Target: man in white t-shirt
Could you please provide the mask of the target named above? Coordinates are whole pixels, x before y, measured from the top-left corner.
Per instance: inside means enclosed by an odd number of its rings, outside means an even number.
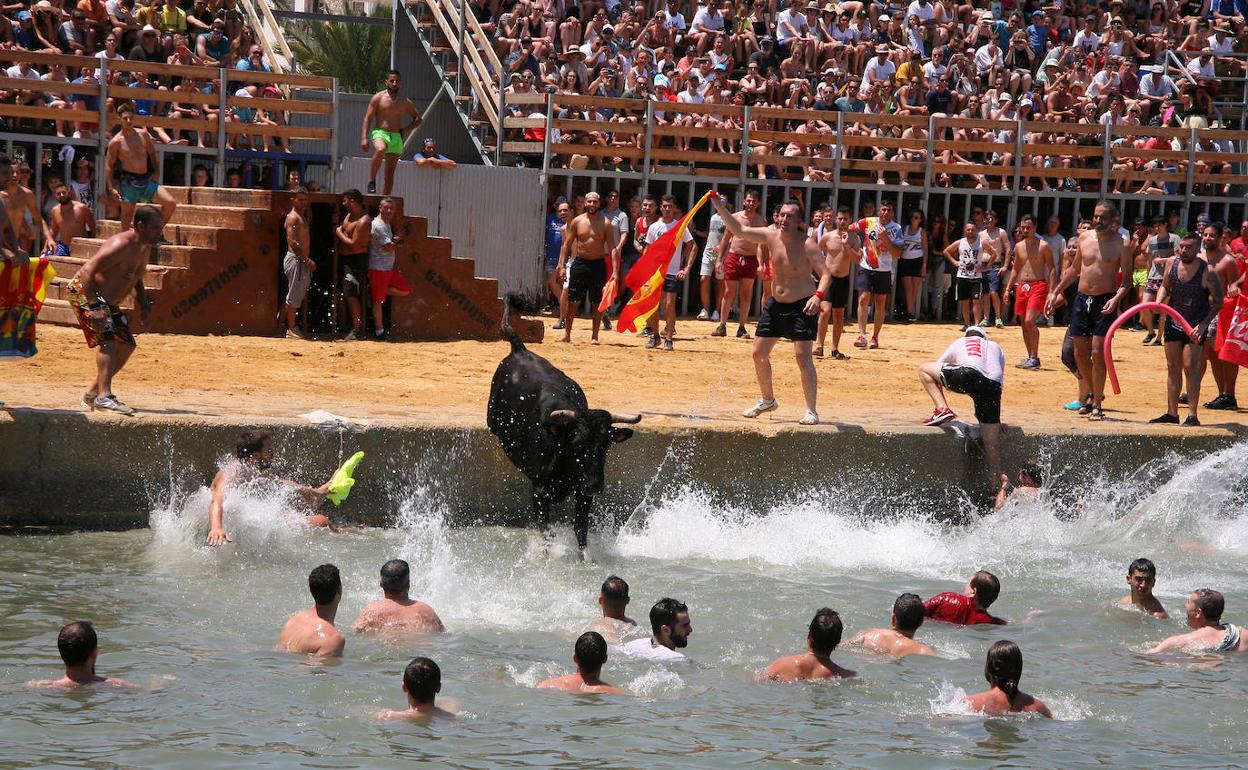
[[[803,0],[792,0],[788,9],[778,13],[776,17],[776,36],[783,59],[793,54],[792,46],[796,39],[806,35],[809,29],[809,24],[801,7]]]
[[[933,53],[930,61],[923,65],[923,77],[925,82],[929,88],[934,88],[938,80],[948,71],[948,67],[944,63],[944,53],[942,49],[937,49]]]
[[[692,628],[687,606],[682,602],[669,598],[663,598],[654,604],[649,613],[653,636],[635,640],[619,647],[621,654],[648,660],[667,662],[688,661],[688,656],[676,650],[686,648]]]
[[[672,31],[672,38],[674,43],[681,43],[684,36],[687,30],[687,23],[685,17],[679,10],[681,5],[680,0],[668,0],[665,12],[664,27]]]
[[[944,257],[956,271],[954,286],[954,297],[959,306],[964,331],[969,327],[979,325],[979,303],[983,287],[983,274],[986,267],[986,261],[982,253],[978,227],[974,221],[968,221],[964,226],[964,237],[946,247]]]
[[[720,11],[720,0],[707,0],[706,5],[698,8],[694,15],[692,22],[692,27],[687,36],[689,42],[697,45],[697,55],[703,55],[710,48],[716,36],[724,30],[724,18]]]
[[[668,351],[675,350],[673,341],[676,318],[676,298],[681,284],[688,275],[695,249],[694,240],[687,227],[681,235],[680,245],[675,249],[667,267],[659,310],[666,323],[662,341],[663,349]],[[657,241],[672,228],[678,225],[680,212],[675,196],[666,195],[661,199],[660,208],[661,219],[648,227],[645,240],[647,247]],[[646,348],[657,348],[660,342],[657,335],[647,340]],[[653,324],[657,329],[657,320]]]
[[[879,347],[878,338],[884,323],[889,298],[892,294],[892,284],[894,260],[901,255],[902,228],[894,219],[894,203],[887,199],[880,202],[877,218],[863,218],[854,225],[855,231],[862,237],[863,251],[858,267],[856,286],[858,293],[858,325],[860,333],[854,347],[875,349]],[[874,314],[872,335],[869,342],[866,336],[868,309],[873,308]]]
[[[896,65],[888,58],[889,50],[887,46],[878,46],[875,50],[876,56],[868,61],[864,68],[860,89],[860,94],[865,95],[870,92],[872,83],[879,81],[891,82],[896,74]]]
[[[1003,58],[997,36],[993,35],[986,44],[978,48],[974,55],[974,64],[981,81],[995,69],[1003,66]]]
[[[1188,72],[1196,78],[1212,80],[1215,76],[1215,70],[1212,51],[1205,50],[1200,52],[1198,57],[1194,58],[1188,63],[1187,68]]]
[[[919,369],[920,381],[934,403],[933,415],[923,421],[924,425],[937,426],[956,418],[945,397],[945,389],[971,396],[988,463],[989,478],[999,484],[1000,455],[999,448],[1001,395],[1003,386],[1005,356],[1001,346],[987,338],[985,332],[976,325],[968,328],[963,336],[953,341],[936,362],[922,364]]]

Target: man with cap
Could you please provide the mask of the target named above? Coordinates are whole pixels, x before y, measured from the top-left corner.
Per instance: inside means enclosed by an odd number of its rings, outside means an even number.
[[[561,58],[564,62],[560,68],[560,81],[564,82],[571,71],[577,75],[578,93],[584,93],[588,90],[589,78],[588,69],[585,65],[585,54],[578,46],[568,46]]]
[[[1038,58],[1046,54],[1051,41],[1052,33],[1048,17],[1042,10],[1036,10],[1031,15],[1031,23],[1026,30],[1029,46]]]
[[[897,71],[896,65],[889,58],[889,48],[885,45],[880,45],[875,48],[875,57],[868,61],[864,69],[861,82],[860,92],[864,95],[869,93],[873,84],[877,82],[891,83],[895,76]]]
[[[988,464],[989,478],[995,481],[999,479],[1000,459],[999,448],[1001,395],[1003,386],[1005,355],[1000,345],[988,339],[985,332],[978,326],[969,326],[962,337],[955,339],[935,362],[922,364],[919,368],[920,381],[935,405],[931,416],[923,421],[923,425],[938,426],[957,417],[946,401],[945,389],[972,397]]]
[[[762,77],[767,77],[770,72],[778,70],[780,61],[776,53],[776,41],[768,34],[759,39],[760,49],[749,56],[749,64],[756,65],[759,73]]]
[[[1141,68],[1142,72],[1137,91],[1138,98],[1133,104],[1141,108],[1141,120],[1146,121],[1151,115],[1160,113],[1167,101],[1174,98],[1177,94],[1177,90],[1172,79],[1164,74],[1164,67],[1157,65],[1146,65]]]
[[[511,53],[507,58],[505,64],[509,72],[516,73],[531,72],[534,82],[541,82],[541,73],[539,55],[544,53],[539,44],[535,44],[529,36],[523,36],[519,42],[519,48]]]
[[[138,43],[133,47],[126,58],[131,61],[166,63],[167,57],[160,42],[158,30],[150,24],[146,24],[141,30]]]
[[[692,27],[687,36],[688,41],[696,46],[697,54],[702,55],[709,49],[714,40],[724,29],[724,18],[719,9],[721,0],[707,0],[706,5],[699,8],[694,15],[692,22]]]
[[[1214,34],[1206,40],[1206,47],[1215,55],[1215,69],[1220,76],[1242,77],[1244,70],[1244,64],[1241,60],[1234,58],[1236,41],[1230,37],[1231,31],[1226,22],[1221,22],[1214,29]]]

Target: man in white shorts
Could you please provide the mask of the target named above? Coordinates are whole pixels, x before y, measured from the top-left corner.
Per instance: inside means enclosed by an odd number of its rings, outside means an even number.
[[[697,317],[698,320],[710,320],[718,322],[720,318],[719,308],[724,291],[724,268],[719,253],[719,247],[722,241],[725,229],[724,223],[718,212],[712,212],[708,227],[708,233],[700,265],[700,285],[702,308]],[[716,283],[715,301],[714,305],[710,305],[712,277]],[[714,310],[712,315],[708,308]],[[731,202],[726,203],[731,208]]]

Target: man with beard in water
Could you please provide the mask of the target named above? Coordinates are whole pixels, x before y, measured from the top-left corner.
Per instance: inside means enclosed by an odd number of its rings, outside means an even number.
[[[409,134],[422,124],[422,117],[411,100],[400,94],[400,73],[392,68],[385,79],[386,88],[373,95],[369,103],[362,127],[361,150],[367,151],[371,145],[373,152],[370,168],[370,180],[367,186],[367,194],[376,194],[376,176],[384,158],[385,166],[383,194],[389,196],[392,190],[395,168],[404,150],[404,145]],[[403,125],[404,119],[409,116],[413,119],[407,126]],[[369,130],[375,119],[376,127]]]
[[[652,628],[652,637],[633,640],[619,648],[623,654],[650,660],[665,662],[687,661],[689,657],[676,650],[686,647],[692,628],[687,605],[672,598],[662,598],[650,609],[650,620]]]
[[[224,528],[223,522],[226,493],[229,487],[259,478],[264,478],[291,486],[313,506],[318,505],[328,491],[328,482],[315,488],[302,485],[288,479],[273,476],[268,473],[274,454],[270,435],[264,431],[251,431],[240,435],[236,443],[235,457],[218,471],[212,483],[209,513],[209,530],[206,540],[208,546],[217,546],[234,540]],[[310,526],[334,528],[328,517],[313,513],[305,516],[305,520]]]

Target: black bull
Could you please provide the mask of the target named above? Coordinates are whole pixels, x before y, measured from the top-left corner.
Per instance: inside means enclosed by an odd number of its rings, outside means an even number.
[[[602,409],[589,409],[582,387],[544,358],[530,351],[507,324],[503,330],[511,345],[511,353],[500,362],[492,381],[487,411],[487,426],[499,439],[504,453],[531,482],[533,511],[544,529],[549,528],[550,507],[575,494],[574,530],[582,552],[586,547],[594,494],[602,492],[606,454],[610,445],[632,438],[632,429],[614,427],[614,423],[638,423],[640,415],[616,415]]]

